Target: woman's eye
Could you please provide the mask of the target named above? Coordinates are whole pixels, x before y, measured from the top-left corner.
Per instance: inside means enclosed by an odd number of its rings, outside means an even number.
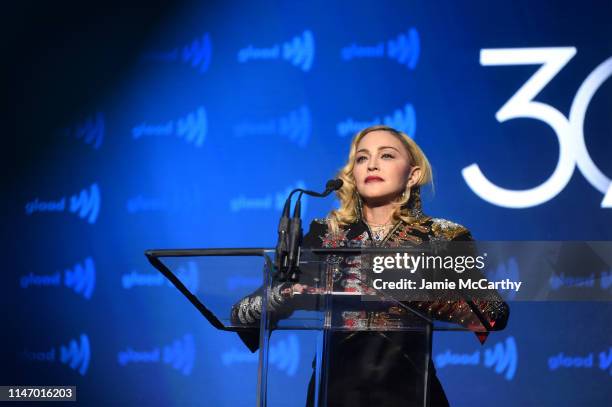
[[[361,156],[357,158],[356,161],[357,163],[361,163],[362,162],[366,159],[368,158],[364,156]]]
[[[395,157],[393,155],[389,153],[386,153],[381,156],[383,158],[386,158],[384,157],[392,159]]]

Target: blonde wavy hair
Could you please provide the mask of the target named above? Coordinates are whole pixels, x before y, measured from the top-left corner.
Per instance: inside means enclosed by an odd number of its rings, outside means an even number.
[[[401,141],[409,156],[411,168],[418,165],[421,169],[421,174],[416,183],[412,188],[406,185],[404,193],[393,203],[395,207],[392,217],[394,223],[400,220],[410,223],[422,215],[421,209],[420,187],[433,182],[432,168],[427,158],[419,146],[406,134],[391,127],[383,125],[376,125],[364,129],[355,135],[351,143],[349,155],[347,163],[338,173],[336,177],[343,181],[343,186],[335,193],[340,202],[340,207],[330,212],[327,218],[328,227],[331,233],[335,235],[339,234],[341,227],[356,222],[359,218],[359,214],[361,210],[361,198],[357,191],[353,174],[358,143],[369,133],[375,131],[387,131]]]

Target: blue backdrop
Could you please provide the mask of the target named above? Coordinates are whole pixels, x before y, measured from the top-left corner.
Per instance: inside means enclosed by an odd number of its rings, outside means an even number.
[[[384,123],[408,132],[424,150],[433,165],[435,188],[424,191],[425,212],[466,225],[478,240],[612,240],[612,81],[611,2],[521,1],[494,4],[487,2],[221,2],[165,4],[150,8],[76,5],[23,7],[13,24],[10,75],[14,129],[5,133],[4,226],[5,266],[2,301],[6,313],[2,329],[2,385],[77,384],[80,405],[254,405],[257,355],[251,355],[236,336],[213,330],[190,304],[148,264],[142,252],[150,248],[222,247],[273,247],[277,222],[287,192],[296,187],[320,190],[344,163],[352,135],[368,125]],[[482,348],[471,335],[440,334],[435,338],[433,359],[452,405],[473,405],[483,399],[494,405],[604,405],[612,397],[612,336],[610,303],[515,303],[507,330],[493,334]],[[273,349],[273,368],[290,377],[309,375],[311,356],[299,346],[303,338],[297,334],[281,336]],[[337,202],[307,199],[302,212],[307,220],[325,215]],[[279,388],[281,405],[301,405],[304,397]],[[520,276],[521,271],[510,261],[497,267],[500,275]],[[197,270],[187,263],[182,272],[197,287]],[[238,279],[229,283],[251,290],[258,282]],[[608,279],[598,289],[611,290]]]

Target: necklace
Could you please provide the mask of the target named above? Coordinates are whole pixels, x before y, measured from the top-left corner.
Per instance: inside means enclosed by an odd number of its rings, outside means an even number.
[[[384,224],[375,224],[367,223],[371,230],[373,240],[378,242],[382,241],[385,237],[387,233],[390,226],[392,226],[391,222],[388,222]]]

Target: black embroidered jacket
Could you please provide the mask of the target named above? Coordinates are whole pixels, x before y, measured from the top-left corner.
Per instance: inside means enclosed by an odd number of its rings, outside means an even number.
[[[418,397],[415,389],[409,385],[422,372],[416,371],[410,360],[412,350],[422,345],[422,339],[414,332],[391,332],[385,328],[402,324],[407,316],[396,306],[385,310],[367,311],[344,311],[341,316],[346,327],[354,327],[356,332],[333,332],[331,343],[332,348],[328,387],[330,401],[336,405],[408,405]],[[428,241],[471,241],[472,237],[468,229],[456,223],[444,219],[429,217],[416,209],[413,223],[399,221],[381,242],[372,243],[371,232],[359,215],[359,221],[342,228],[340,235],[334,237],[330,232],[325,219],[317,219],[311,223],[309,233],[304,237],[303,248],[314,248],[362,247],[368,245],[391,247],[413,246]],[[505,328],[510,310],[498,295],[488,300],[460,301],[430,301],[413,304],[438,319],[455,322],[468,326],[479,323],[473,308],[496,330]],[[236,323],[247,324],[254,327],[253,332],[239,334],[252,352],[258,348],[258,326],[261,313],[261,289],[235,304],[232,310],[232,318]],[[348,291],[360,291],[360,269],[359,258],[342,263],[341,274],[336,284]],[[290,300],[285,300],[281,292],[287,283],[274,285],[271,307],[277,318],[282,318],[292,313]],[[431,363],[431,405],[448,405],[447,400]],[[312,405],[313,383],[311,379],[308,405]],[[486,338],[486,334],[478,334],[481,344]]]

